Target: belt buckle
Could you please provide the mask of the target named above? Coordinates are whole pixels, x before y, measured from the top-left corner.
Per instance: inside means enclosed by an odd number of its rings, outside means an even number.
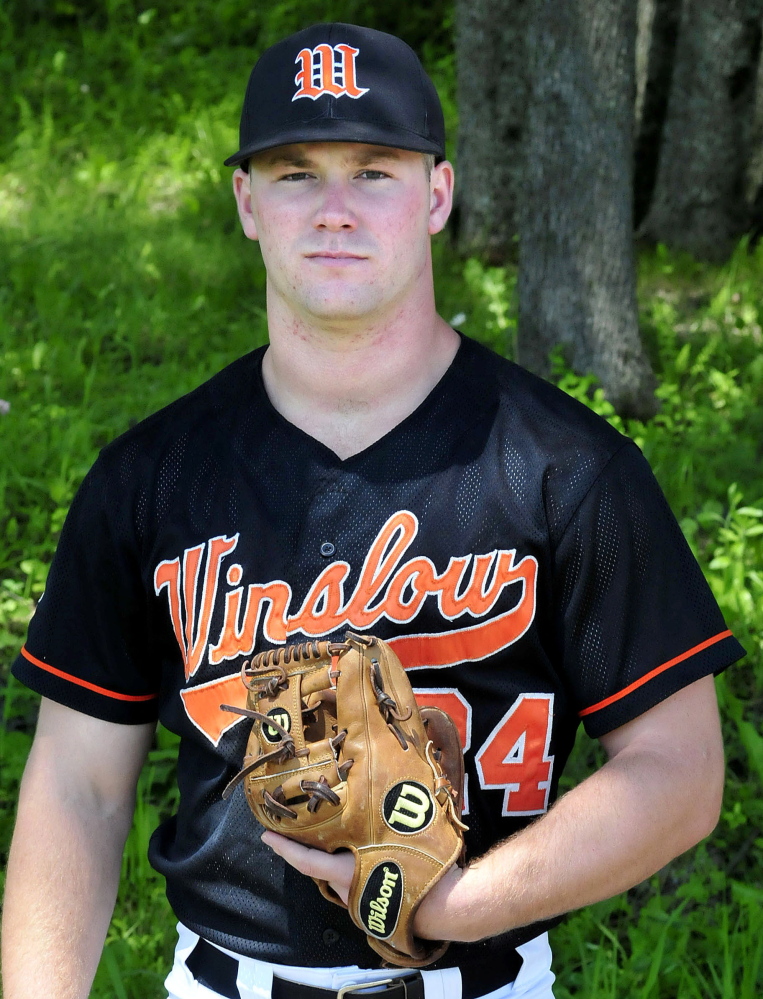
[[[342,999],[348,995],[379,986],[392,986],[401,982],[398,977],[389,979],[344,986],[337,991],[337,999]],[[404,993],[407,997],[407,987],[403,981]],[[374,993],[369,993],[369,997],[373,997]],[[386,987],[384,991],[389,991]]]

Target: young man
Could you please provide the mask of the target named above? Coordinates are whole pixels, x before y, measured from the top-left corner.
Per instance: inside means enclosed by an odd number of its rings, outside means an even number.
[[[5,999],[86,997],[110,917],[138,774],[157,718],[182,737],[178,771],[181,808],[151,839],[151,861],[164,875],[181,930],[169,995],[326,999],[390,977],[370,993],[392,998],[551,997],[550,955],[545,930],[564,912],[626,890],[707,835],[717,821],[723,782],[723,758],[712,676],[741,655],[637,447],[567,396],[453,331],[435,312],[429,242],[448,220],[453,188],[439,101],[413,52],[397,38],[336,23],[313,27],[268,49],[253,71],[245,99],[233,186],[244,233],[260,244],[266,266],[270,342],[105,448],[73,504],[43,599],[14,672],[45,698],[23,784],[8,876],[4,948]],[[218,708],[240,696],[239,666],[256,651],[307,639],[341,637],[348,627],[387,638],[402,658],[420,699],[446,708],[459,725],[467,766],[468,868],[451,870],[421,904],[414,927],[422,938],[454,941],[442,960],[422,973],[384,969],[344,910],[324,900],[306,874],[325,878],[346,897],[352,863],[258,831],[240,789],[227,801],[221,791],[240,766],[248,733],[245,721]],[[605,748],[610,761],[549,810],[580,719]]]

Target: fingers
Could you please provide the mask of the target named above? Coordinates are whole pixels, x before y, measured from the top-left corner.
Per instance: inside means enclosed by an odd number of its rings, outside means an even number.
[[[347,851],[330,854],[303,845],[273,832],[267,830],[262,836],[262,841],[294,868],[309,877],[327,881],[339,897],[346,903],[355,868],[354,856]]]
[[[324,865],[323,860],[329,861],[333,859],[331,855],[312,849],[273,832],[267,830],[262,836],[262,841],[272,849],[290,864],[308,876],[325,879],[327,875],[328,864]]]

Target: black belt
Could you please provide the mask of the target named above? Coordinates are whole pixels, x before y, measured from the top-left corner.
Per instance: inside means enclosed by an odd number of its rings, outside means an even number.
[[[186,965],[198,982],[227,999],[241,999],[236,984],[239,962],[201,937],[186,961]],[[522,965],[522,958],[514,949],[501,963],[500,977],[497,981],[484,966],[472,969],[461,967],[463,999],[476,999],[514,980]],[[423,979],[420,972],[416,971],[384,982],[370,983],[346,987],[349,999],[378,996],[384,999],[424,999]],[[337,999],[343,990],[325,989],[292,982],[273,976],[272,999]]]
[[[229,999],[241,999],[236,983],[239,962],[218,949],[201,937],[194,949],[186,960],[186,965],[199,983]],[[349,998],[353,999],[358,989],[375,989],[371,992],[362,992],[361,996],[381,996],[385,999],[424,999],[423,979],[418,971],[382,983],[369,983],[350,987]],[[273,976],[271,999],[337,999],[339,992],[334,989],[324,989],[293,982]]]

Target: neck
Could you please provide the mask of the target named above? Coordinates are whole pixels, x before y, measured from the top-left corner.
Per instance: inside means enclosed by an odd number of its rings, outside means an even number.
[[[370,322],[318,322],[287,311],[276,295],[269,294],[268,309],[270,344],[263,361],[263,380],[272,405],[289,421],[329,447],[343,460],[368,447],[395,427],[419,406],[444,374],[459,347],[458,335],[436,314],[433,295],[423,301],[412,302]]]

